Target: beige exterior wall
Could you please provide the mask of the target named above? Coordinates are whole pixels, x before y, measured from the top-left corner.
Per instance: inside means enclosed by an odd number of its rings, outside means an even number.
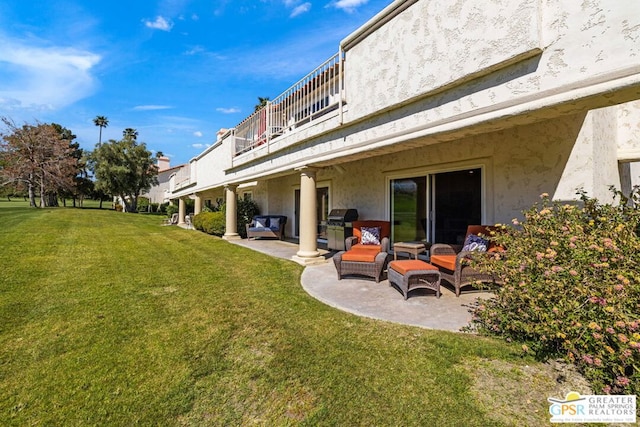
[[[328,167],[317,172],[318,187],[330,186],[330,208],[357,208],[361,219],[389,219],[389,179],[418,176],[460,169],[481,167],[483,171],[484,201],[483,218],[485,223],[510,222],[512,218],[521,217],[521,212],[539,200],[540,193],[549,193],[554,200],[569,201],[577,199],[576,191],[581,188],[602,200],[610,200],[609,184],[619,188],[621,182],[611,138],[611,116],[617,114],[617,107],[572,115],[537,123],[465,138],[456,141],[426,146],[342,164],[340,168]],[[300,184],[299,174],[292,173],[288,176],[266,181],[257,185],[254,197],[265,213],[288,215],[289,219],[287,235],[292,235],[294,220],[294,191]]]
[[[430,93],[435,93],[453,85],[457,86],[473,77],[492,72],[509,64],[540,53],[541,39],[539,23],[541,11],[538,0],[472,0],[445,2],[432,0],[418,2],[346,52],[346,91],[349,102],[348,120],[355,120]],[[461,107],[466,110],[473,105],[469,104]],[[481,95],[476,103],[484,101]]]
[[[264,213],[288,215],[287,235],[292,235],[294,220],[293,194],[301,179],[297,167],[310,166],[321,168],[317,175],[318,186],[330,186],[330,208],[357,208],[364,219],[388,219],[389,178],[439,172],[458,168],[483,167],[485,222],[508,222],[546,192],[558,200],[574,200],[579,187],[602,200],[610,199],[609,185],[627,187],[640,181],[640,99],[640,2],[609,0],[580,1],[568,0],[470,0],[446,2],[419,0],[415,2],[396,1],[381,15],[390,14],[381,26],[380,15],[345,39],[345,104],[342,110],[333,112],[234,159],[233,137],[225,138],[192,161],[192,186],[174,193],[174,197],[205,191],[219,191],[226,184],[258,183],[249,189]],[[397,14],[390,10],[403,5],[410,5]]]
[[[621,105],[616,108],[617,149],[620,153],[620,157],[630,159],[640,160],[640,101],[637,100],[632,102],[626,103]]]

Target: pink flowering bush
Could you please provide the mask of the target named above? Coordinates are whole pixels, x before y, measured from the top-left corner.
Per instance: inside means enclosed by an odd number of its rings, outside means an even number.
[[[477,268],[495,274],[503,283],[493,299],[483,301],[475,308],[473,326],[479,332],[499,336],[522,344],[523,351],[532,352],[541,359],[560,356],[577,366],[592,385],[595,392],[614,393],[640,393],[640,236],[640,191],[636,188],[628,198],[614,191],[620,203],[615,205],[602,204],[582,193],[580,206],[551,202],[547,194],[541,195],[542,201],[524,213],[524,222],[514,221],[513,226],[502,226],[502,230],[493,234],[490,238],[506,248],[506,252],[473,260]]]

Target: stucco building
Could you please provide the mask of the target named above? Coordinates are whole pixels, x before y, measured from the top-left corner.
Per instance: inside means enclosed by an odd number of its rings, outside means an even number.
[[[317,241],[321,223],[332,208],[357,208],[361,219],[384,219],[392,222],[392,241],[425,239],[432,242],[455,242],[468,224],[509,222],[546,192],[557,200],[575,200],[577,188],[602,200],[611,200],[610,185],[627,190],[640,181],[640,26],[640,2],[610,0],[472,0],[445,2],[429,0],[397,0],[340,43],[337,54],[253,115],[219,135],[217,142],[174,174],[170,186],[171,199],[195,198],[196,214],[207,200],[222,198],[227,201],[227,239],[235,238],[235,199],[249,193],[264,213],[288,215],[286,235],[299,237],[298,259],[311,263],[318,260]]]

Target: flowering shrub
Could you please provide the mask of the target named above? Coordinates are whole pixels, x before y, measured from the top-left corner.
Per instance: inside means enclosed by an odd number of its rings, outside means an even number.
[[[547,194],[541,195],[542,201],[524,213],[524,222],[513,220],[514,226],[505,226],[490,238],[508,249],[505,253],[495,253],[494,257],[474,260],[476,267],[499,277],[504,282],[493,299],[481,301],[474,313],[473,327],[482,333],[502,336],[507,340],[521,343],[523,351],[532,352],[541,359],[560,356],[576,365],[598,393],[638,393],[640,389],[640,241],[638,234],[640,223],[640,192],[636,187],[629,198],[614,192],[621,202],[616,205],[602,204],[581,192],[581,205],[562,204],[550,201]]]

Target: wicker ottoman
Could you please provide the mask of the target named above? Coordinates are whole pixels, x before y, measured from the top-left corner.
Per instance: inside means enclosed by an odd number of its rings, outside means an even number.
[[[438,299],[440,296],[440,273],[437,267],[420,260],[394,260],[389,263],[388,274],[388,279],[391,286],[396,285],[402,293],[406,301],[408,294],[412,290],[421,288],[434,290]]]

